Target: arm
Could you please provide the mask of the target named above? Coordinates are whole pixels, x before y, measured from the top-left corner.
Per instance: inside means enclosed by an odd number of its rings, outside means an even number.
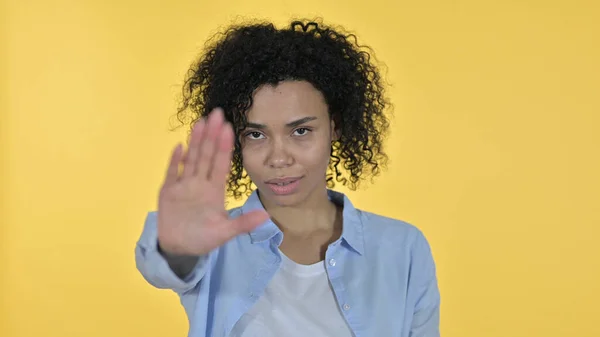
[[[440,321],[440,295],[438,287],[435,264],[429,244],[423,234],[419,231],[413,252],[411,269],[413,270],[411,281],[416,300],[414,312],[409,337],[440,337],[439,327]]]
[[[157,212],[150,212],[147,216],[144,225],[143,231],[135,247],[135,254],[136,266],[147,282],[156,287],[162,289],[170,289],[176,292],[181,293],[191,290],[200,282],[208,267],[208,256],[196,257],[182,256],[171,256],[161,251],[158,244],[157,225]]]
[[[171,270],[181,279],[185,279],[193,272],[195,267],[199,261],[200,257],[198,256],[176,255],[163,250],[160,244],[160,241],[158,241],[157,249],[160,254],[164,257],[168,264]]]

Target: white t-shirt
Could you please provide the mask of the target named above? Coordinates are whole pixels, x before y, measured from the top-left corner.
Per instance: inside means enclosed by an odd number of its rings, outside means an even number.
[[[302,265],[293,261],[280,252],[282,257],[281,267],[276,273],[263,294],[254,305],[238,322],[232,330],[231,337],[303,337],[310,336],[349,337],[353,336],[338,306],[327,276],[324,261],[309,265]]]

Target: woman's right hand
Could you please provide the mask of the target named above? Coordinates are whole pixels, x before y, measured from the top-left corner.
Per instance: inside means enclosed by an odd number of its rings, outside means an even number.
[[[230,124],[225,122],[222,110],[216,109],[209,116],[207,120],[203,118],[196,123],[192,131],[189,147],[185,155],[181,144],[177,145],[173,151],[164,182],[160,191],[158,205],[158,240],[160,249],[167,254],[182,256],[203,256],[238,235],[252,230],[268,219],[268,213],[263,210],[257,210],[242,215],[234,219],[230,219],[224,205],[227,177],[230,169],[234,138],[234,133]]]

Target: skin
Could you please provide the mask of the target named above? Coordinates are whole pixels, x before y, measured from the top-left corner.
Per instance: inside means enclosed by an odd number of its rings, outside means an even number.
[[[253,182],[257,185],[260,199],[268,213],[284,234],[284,239],[280,248],[287,256],[299,263],[306,264],[315,263],[323,259],[327,246],[342,234],[341,209],[328,200],[325,175],[330,158],[331,143],[336,138],[335,125],[329,116],[328,107],[322,94],[307,81],[284,81],[275,86],[267,85],[258,88],[255,92],[251,109],[247,112],[248,126],[240,135],[242,144],[243,164]],[[296,193],[288,195],[278,195],[272,191],[267,182],[272,178],[301,177]]]
[[[157,227],[158,235],[158,249],[166,258],[173,271],[182,278],[192,270],[200,256],[204,256],[236,236],[251,231],[270,217],[283,232],[284,238],[280,248],[290,259],[302,264],[312,264],[323,260],[328,245],[340,237],[342,230],[342,210],[328,200],[325,175],[330,157],[331,142],[336,138],[335,125],[330,119],[327,105],[321,93],[306,81],[286,81],[274,86],[262,86],[255,91],[253,105],[247,113],[249,127],[237,136],[242,138],[244,167],[258,188],[259,197],[266,210],[256,210],[232,219],[224,208],[223,200],[235,136],[231,124],[227,123],[221,110],[216,108],[207,119],[202,119],[194,126],[187,152],[179,145],[174,149],[159,196]],[[284,177],[301,177],[294,193],[286,195],[278,195],[271,190],[268,180]]]

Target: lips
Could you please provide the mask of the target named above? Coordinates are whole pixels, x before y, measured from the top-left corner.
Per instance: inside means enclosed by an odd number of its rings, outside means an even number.
[[[284,178],[280,178],[272,179],[265,182],[268,184],[270,184],[282,186],[292,183],[302,178],[300,177],[286,177]]]
[[[303,177],[285,177],[281,178],[272,179],[265,182],[274,195],[282,196],[294,194],[298,189],[300,185],[300,181]]]

